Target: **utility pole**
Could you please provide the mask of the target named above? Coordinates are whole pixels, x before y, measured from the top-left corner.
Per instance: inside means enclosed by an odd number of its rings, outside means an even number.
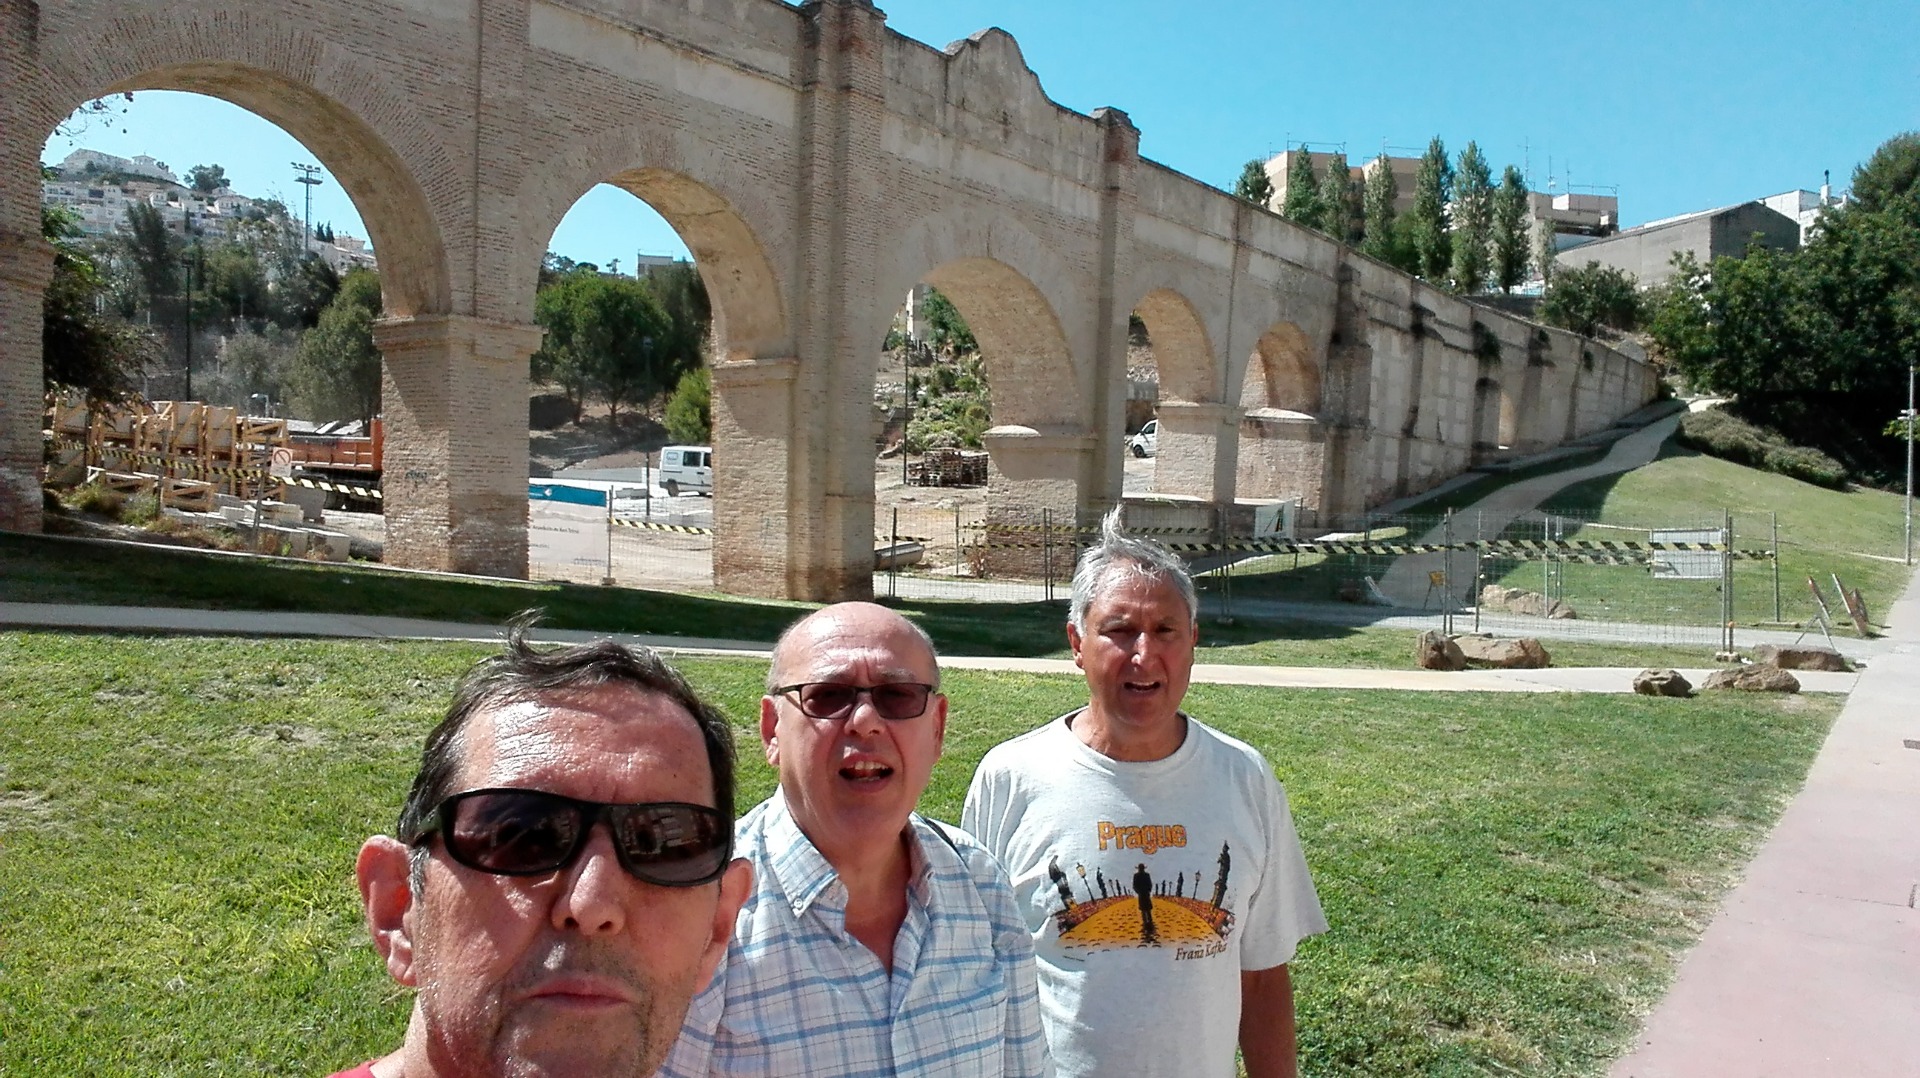
[[[195,329],[193,315],[193,275],[199,249],[197,240],[193,247],[188,251],[185,262],[185,289],[186,295],[185,314],[186,328],[185,351],[185,379],[183,399],[193,400],[192,378],[193,368],[193,353]]]
[[[1909,365],[1909,390],[1904,429],[1907,444],[1906,457],[1906,476],[1904,506],[1905,524],[1905,565],[1913,565],[1913,504],[1914,442],[1916,417],[1915,404],[1915,373],[1920,367]]]
[[[303,253],[311,239],[311,196],[313,187],[325,182],[318,177],[321,170],[318,166],[293,161],[292,166],[299,174],[295,180],[306,187],[303,229]]]

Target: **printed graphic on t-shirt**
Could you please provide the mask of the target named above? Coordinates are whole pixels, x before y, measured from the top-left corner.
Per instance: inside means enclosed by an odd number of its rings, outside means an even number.
[[[1124,826],[1101,820],[1096,825],[1097,848],[1104,854],[1094,865],[1079,863],[1062,867],[1057,853],[1049,858],[1047,871],[1059,904],[1052,912],[1061,944],[1068,949],[1098,950],[1145,947],[1174,947],[1176,960],[1204,958],[1225,952],[1235,915],[1225,906],[1231,866],[1230,844],[1224,842],[1211,862],[1190,856],[1187,829],[1179,825]]]

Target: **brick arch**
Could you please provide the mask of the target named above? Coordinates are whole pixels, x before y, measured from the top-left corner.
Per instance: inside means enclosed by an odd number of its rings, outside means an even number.
[[[741,200],[727,196],[723,178],[739,170],[728,168],[711,147],[686,139],[683,132],[634,131],[630,127],[591,142],[563,174],[538,170],[528,176],[517,200],[524,210],[514,266],[515,282],[507,301],[516,318],[530,319],[539,265],[554,232],[570,208],[595,185],[604,182],[628,191],[657,211],[687,244],[712,300],[721,360],[740,360],[794,355],[795,349],[786,292],[763,238],[775,227],[749,220]]]
[[[1133,308],[1146,326],[1160,378],[1161,399],[1188,402],[1213,402],[1218,396],[1217,376],[1212,343],[1205,323],[1186,296],[1170,288],[1157,288],[1145,294]]]
[[[1322,376],[1320,367],[1315,361],[1311,344],[1300,327],[1290,322],[1282,322],[1271,327],[1261,335],[1248,359],[1240,394],[1240,406],[1247,409],[1276,409],[1313,415],[1319,412],[1322,396]]]
[[[913,285],[925,281],[945,294],[965,318],[978,343],[987,366],[994,423],[1054,430],[1085,430],[1089,380],[1083,380],[1072,359],[1073,351],[1058,310],[1078,302],[1073,271],[1032,233],[1009,219],[953,212],[918,221],[896,240],[882,238],[883,264],[877,276],[875,331],[865,336],[878,341],[881,322]]]
[[[260,115],[297,138],[324,163],[360,211],[380,260],[384,303],[391,316],[453,313],[456,293],[471,293],[466,281],[455,282],[440,223],[466,219],[466,186],[436,133],[374,67],[312,35],[303,33],[257,9],[214,13],[186,11],[132,12],[66,36],[40,57],[46,95],[36,102],[40,130],[49,132],[71,110],[87,100],[122,91],[179,90],[214,96]]]

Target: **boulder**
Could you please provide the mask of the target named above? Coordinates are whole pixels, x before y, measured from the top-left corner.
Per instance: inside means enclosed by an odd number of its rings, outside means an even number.
[[[1841,654],[1832,648],[1812,645],[1783,645],[1761,644],[1752,649],[1755,663],[1765,664],[1784,670],[1834,671],[1843,672],[1849,669],[1847,661]]]
[[[1550,656],[1538,640],[1530,638],[1510,639],[1481,634],[1456,636],[1455,641],[1470,665],[1506,669],[1537,669],[1551,666]]]
[[[1756,664],[1741,667],[1718,670],[1709,675],[1703,686],[1707,690],[1724,689],[1754,692],[1774,692],[1797,693],[1800,688],[1799,682],[1792,674],[1773,666],[1762,664]]]
[[[1634,693],[1654,696],[1687,697],[1692,696],[1692,687],[1689,681],[1677,671],[1672,669],[1645,669],[1635,676],[1632,685]]]
[[[1578,617],[1576,610],[1561,600],[1547,598],[1541,594],[1494,584],[1483,586],[1479,602],[1481,608],[1487,610],[1499,610],[1526,616],[1542,616],[1552,619],[1574,619]]]
[[[1467,661],[1460,647],[1451,637],[1436,631],[1424,631],[1416,639],[1415,660],[1421,668],[1434,670],[1457,671],[1466,668]]]

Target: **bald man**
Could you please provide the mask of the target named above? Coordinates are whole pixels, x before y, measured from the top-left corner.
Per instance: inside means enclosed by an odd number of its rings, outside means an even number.
[[[868,602],[824,607],[787,628],[775,648],[759,721],[766,756],[779,775],[779,790],[740,820],[735,852],[755,865],[755,887],[736,920],[734,937],[708,988],[694,999],[678,1042],[661,1073],[676,1078],[709,1075],[1051,1075],[1041,1026],[1031,937],[1004,872],[973,838],[914,813],[943,745],[947,713],[934,647],[923,631],[893,611]]]

